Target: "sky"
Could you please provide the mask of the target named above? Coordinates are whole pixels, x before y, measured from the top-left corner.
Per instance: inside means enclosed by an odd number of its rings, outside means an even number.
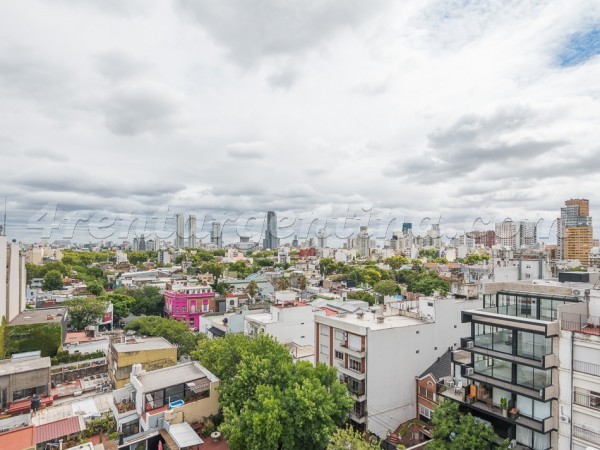
[[[437,221],[446,235],[483,228],[506,219],[540,221],[541,238],[555,239],[552,224],[567,198],[589,198],[595,222],[595,237],[600,237],[600,7],[598,0],[403,0],[296,0],[166,0],[160,1],[122,0],[0,0],[0,195],[7,198],[7,237],[32,242],[47,238],[131,240],[135,234],[169,231],[174,213],[195,214],[202,231],[215,219],[229,224],[228,234],[259,236],[267,210],[277,211],[282,227],[302,238],[325,226],[341,239],[361,224],[380,229],[383,237],[410,220],[418,231]]]

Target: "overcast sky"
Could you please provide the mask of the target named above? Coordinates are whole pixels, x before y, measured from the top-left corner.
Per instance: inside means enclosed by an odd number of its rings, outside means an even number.
[[[440,221],[446,233],[470,227],[479,216],[485,221],[544,219],[548,229],[566,198],[589,197],[596,225],[600,222],[600,3],[596,0],[472,0],[397,1],[377,0],[181,0],[161,1],[133,0],[0,0],[0,192],[8,201],[8,237],[32,241],[43,233],[31,225],[45,205],[57,205],[56,225],[61,219],[113,217],[170,215],[177,211],[193,211],[202,223],[205,213],[218,218],[262,218],[268,209],[307,222],[356,214],[421,223],[427,217]],[[61,228],[51,238],[63,237]]]

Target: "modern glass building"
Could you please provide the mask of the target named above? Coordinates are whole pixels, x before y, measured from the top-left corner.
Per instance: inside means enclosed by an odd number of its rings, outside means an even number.
[[[538,450],[557,448],[559,379],[558,374],[558,347],[560,332],[557,309],[562,305],[579,302],[578,297],[506,290],[500,290],[492,294],[483,295],[484,306],[483,310],[468,310],[462,312],[462,322],[471,324],[471,336],[461,339],[461,350],[453,352],[454,383],[440,394],[461,403],[463,409],[491,423],[500,437],[510,439],[514,444]]]

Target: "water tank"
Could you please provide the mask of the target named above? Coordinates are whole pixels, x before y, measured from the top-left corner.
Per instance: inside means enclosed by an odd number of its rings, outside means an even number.
[[[137,363],[132,365],[132,375],[137,376],[141,374],[142,372],[142,365],[141,363]]]

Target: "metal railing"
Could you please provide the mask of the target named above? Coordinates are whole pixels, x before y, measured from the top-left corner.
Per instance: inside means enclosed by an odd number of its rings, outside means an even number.
[[[586,314],[564,313],[561,316],[561,329],[567,331],[574,331],[589,334],[600,335],[600,317],[596,316],[590,316]]]
[[[585,361],[573,360],[573,370],[579,372],[585,373],[591,375],[600,376],[600,365],[592,363]]]
[[[600,410],[600,396],[588,392],[574,391],[574,403],[579,405],[598,410]]]
[[[600,433],[584,428],[574,425],[573,426],[573,432],[574,436],[578,438],[594,444],[600,444]]]

